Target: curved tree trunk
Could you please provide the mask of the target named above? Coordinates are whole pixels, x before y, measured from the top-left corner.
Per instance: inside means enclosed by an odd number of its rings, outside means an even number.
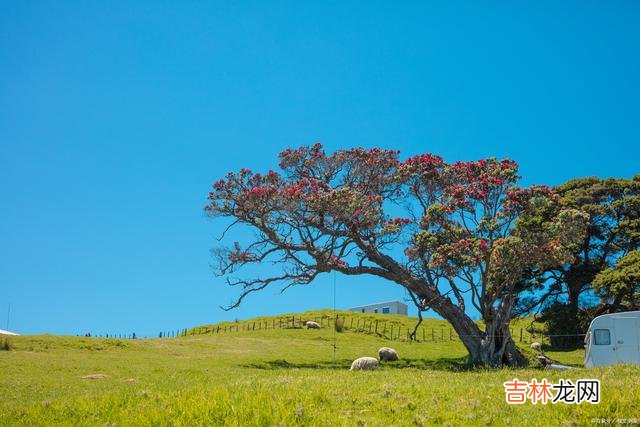
[[[518,349],[512,338],[507,324],[498,325],[496,321],[487,325],[483,336],[480,340],[480,350],[474,353],[471,353],[472,363],[480,365],[489,365],[495,367],[503,366],[520,367],[526,365],[526,359]]]
[[[527,360],[518,349],[510,334],[508,320],[504,315],[496,315],[492,320],[486,321],[485,331],[482,331],[470,317],[448,299],[444,299],[436,304],[431,304],[434,310],[450,323],[459,336],[469,353],[470,363],[475,366],[487,366],[498,367],[502,366],[519,367],[526,366]]]

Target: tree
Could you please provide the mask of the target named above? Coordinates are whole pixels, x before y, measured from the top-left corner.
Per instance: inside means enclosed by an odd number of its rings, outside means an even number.
[[[566,208],[580,209],[589,215],[587,231],[582,242],[576,247],[572,262],[559,265],[546,269],[531,269],[526,272],[524,279],[525,287],[531,291],[529,296],[521,298],[516,309],[517,314],[534,311],[543,312],[542,320],[550,321],[550,331],[567,337],[551,340],[555,344],[582,345],[582,338],[578,335],[584,333],[592,317],[598,314],[619,309],[615,304],[616,298],[609,299],[603,287],[598,294],[603,297],[603,302],[584,301],[584,296],[594,296],[592,284],[596,276],[603,270],[613,266],[617,260],[635,249],[640,249],[640,174],[631,179],[601,179],[594,177],[574,179],[553,189],[560,197],[560,205]]]
[[[640,249],[629,253],[617,261],[615,267],[606,269],[599,273],[594,279],[593,284],[595,291],[605,299],[607,304],[614,310],[636,310],[640,309]]]
[[[478,161],[447,163],[440,157],[430,154],[419,155],[400,162],[398,151],[354,148],[327,155],[320,144],[283,151],[280,155],[282,173],[271,171],[263,175],[243,169],[214,183],[205,211],[212,217],[228,217],[234,219],[230,227],[243,223],[257,231],[256,239],[243,246],[236,242],[233,248],[217,248],[218,273],[227,276],[227,284],[241,287],[239,298],[227,308],[237,307],[247,295],[278,282],[283,284],[283,290],[291,286],[309,284],[321,273],[336,271],[346,275],[374,275],[404,287],[414,299],[420,309],[431,308],[450,323],[468,350],[471,363],[478,365],[523,365],[525,361],[511,338],[508,328],[517,292],[515,288],[524,268],[534,267],[542,269],[567,261],[574,244],[582,239],[586,217],[581,211],[560,208],[555,194],[545,186],[518,187],[517,164],[510,160],[483,159]],[[247,265],[269,262],[281,267],[281,273],[264,278],[234,278],[235,272]],[[465,296],[484,321],[484,330],[472,320]]]

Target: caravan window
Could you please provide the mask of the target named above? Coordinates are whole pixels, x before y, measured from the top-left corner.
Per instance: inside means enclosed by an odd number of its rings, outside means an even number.
[[[382,309],[382,313],[385,314],[389,314],[390,312],[390,308],[388,307],[383,307]]]
[[[594,330],[594,344],[597,345],[609,345],[611,344],[610,333],[609,329],[598,329]]]

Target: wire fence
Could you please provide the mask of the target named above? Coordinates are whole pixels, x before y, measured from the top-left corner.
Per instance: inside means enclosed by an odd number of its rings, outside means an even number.
[[[347,332],[360,333],[375,336],[388,341],[399,341],[423,343],[432,343],[454,341],[460,341],[462,336],[458,334],[449,326],[420,326],[416,329],[415,325],[409,326],[400,322],[366,318],[355,316],[294,316],[273,317],[275,318],[230,322],[205,326],[164,331],[158,333],[157,338],[171,338],[202,335],[237,334],[257,331],[305,329],[307,321],[315,322],[320,328],[330,328],[340,332]],[[517,326],[510,328],[510,335],[515,342],[530,344],[534,342],[555,347],[575,347],[583,341],[585,334],[549,334],[531,327]],[[89,337],[127,339],[135,339],[139,338],[135,333],[115,334],[95,334],[87,333],[82,336]]]
[[[461,337],[449,326],[419,326],[416,330],[415,325],[408,326],[397,321],[388,321],[377,319],[370,319],[354,316],[288,316],[275,318],[247,321],[243,321],[185,329],[177,334],[169,335],[160,332],[159,337],[230,334],[238,333],[280,329],[305,329],[307,320],[317,323],[320,328],[331,328],[341,332],[345,331],[366,334],[379,337],[389,341],[408,341],[422,343],[431,343],[453,341],[460,341]],[[543,345],[548,345],[556,347],[575,346],[577,342],[582,342],[585,334],[549,334],[537,329],[517,326],[510,328],[510,335],[515,342],[528,343],[538,342]]]

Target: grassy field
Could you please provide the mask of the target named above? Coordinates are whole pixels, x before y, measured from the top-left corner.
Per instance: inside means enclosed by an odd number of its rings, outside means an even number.
[[[0,350],[0,425],[237,425],[385,425],[588,425],[595,421],[640,420],[640,367],[621,366],[588,370],[578,369],[567,372],[551,372],[538,369],[469,370],[465,368],[465,349],[456,339],[422,343],[391,342],[373,334],[349,331],[334,334],[332,327],[319,330],[291,329],[267,329],[211,334],[211,327],[192,330],[210,333],[176,338],[130,340],[50,336],[24,336],[10,338],[10,350]],[[563,379],[597,378],[601,380],[601,404],[506,405],[503,382],[515,377],[524,380],[547,378],[551,382]],[[376,372],[351,372],[347,369],[354,358],[365,355],[375,356],[378,347],[389,344],[398,350],[403,360],[387,364]],[[547,354],[563,363],[580,366],[583,351],[556,352],[549,350]],[[425,328],[442,328],[442,322],[427,319]],[[104,373],[105,378],[86,379],[82,376]],[[322,311],[303,315],[309,318],[328,314]],[[397,321],[412,324],[413,319],[398,317]],[[373,319],[392,319],[382,315]]]

